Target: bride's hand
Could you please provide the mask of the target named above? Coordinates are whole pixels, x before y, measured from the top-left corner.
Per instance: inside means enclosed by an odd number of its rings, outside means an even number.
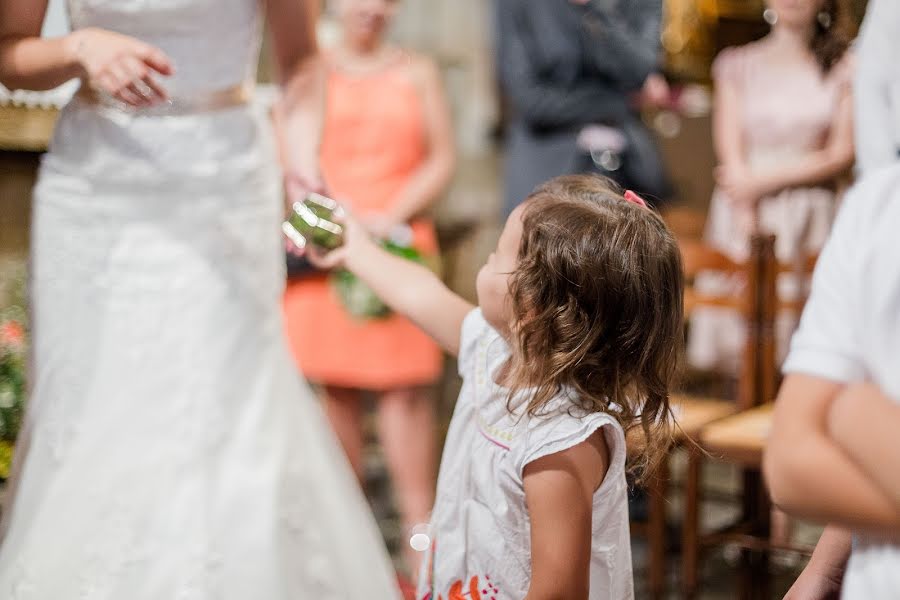
[[[131,37],[102,29],[88,28],[73,32],[69,37],[73,56],[82,71],[82,77],[90,88],[133,107],[146,107],[169,100],[167,92],[158,80],[158,75],[169,76],[175,72],[170,59],[162,50]]]

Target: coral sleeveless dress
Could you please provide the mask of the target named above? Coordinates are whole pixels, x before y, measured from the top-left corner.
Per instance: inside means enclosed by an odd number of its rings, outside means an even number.
[[[407,61],[403,60],[373,74],[361,76],[332,68],[329,74],[320,166],[330,194],[361,216],[381,213],[389,209],[426,157],[426,140],[421,96],[410,76]],[[289,282],[284,297],[285,316],[290,344],[299,367],[310,380],[317,383],[352,388],[380,390],[431,384],[439,377],[442,364],[441,352],[436,344],[407,319],[394,315],[385,318],[360,320],[350,315],[339,302],[326,275],[313,275]],[[419,219],[412,223],[415,247],[423,254],[434,255],[438,250],[433,224],[428,219]]]

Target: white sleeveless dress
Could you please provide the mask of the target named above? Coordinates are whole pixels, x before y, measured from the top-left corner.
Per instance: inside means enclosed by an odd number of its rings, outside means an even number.
[[[102,109],[76,98],[63,112],[35,190],[32,279],[34,368],[28,420],[20,441],[0,552],[0,598],[18,600],[192,600],[397,599],[399,595],[377,528],[319,408],[291,362],[283,334],[280,305],[284,277],[279,174],[266,121],[249,106],[165,116]],[[257,0],[69,0],[73,28],[100,27],[128,34],[161,47],[175,62],[177,73],[166,84],[175,97],[191,98],[255,79],[262,15]]]

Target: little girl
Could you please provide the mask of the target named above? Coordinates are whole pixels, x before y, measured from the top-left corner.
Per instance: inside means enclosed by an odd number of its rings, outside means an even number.
[[[682,322],[682,278],[678,245],[659,217],[629,191],[623,198],[606,179],[595,176],[566,176],[545,183],[510,215],[495,250],[477,276],[478,309],[451,292],[428,269],[379,250],[357,223],[347,219],[344,248],[317,260],[325,266],[343,265],[365,280],[395,310],[408,316],[457,358],[464,383],[445,444],[431,526],[431,549],[420,576],[418,596],[421,600],[535,600],[546,598],[622,600],[633,596],[626,482],[626,431],[639,426],[649,441],[638,460],[645,467],[657,460],[668,439],[668,391],[678,360]]]

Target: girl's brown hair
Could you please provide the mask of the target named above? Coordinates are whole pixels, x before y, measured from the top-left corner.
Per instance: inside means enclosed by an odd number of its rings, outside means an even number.
[[[517,320],[513,325],[513,355],[508,381],[513,382],[510,397],[527,387],[532,395],[527,411],[536,416],[563,390],[571,391],[578,408],[590,412],[605,412],[615,417],[626,432],[642,431],[645,446],[632,466],[651,469],[662,456],[671,438],[669,391],[679,367],[682,345],[683,309],[683,282],[680,253],[675,239],[658,215],[649,209],[626,201],[616,186],[600,176],[561,176],[539,187],[529,198],[523,213],[523,229],[517,267],[510,280],[512,308]]]
[[[810,43],[810,47],[824,73],[828,73],[842,58],[852,42],[855,27],[848,6],[848,0],[824,0],[822,8],[814,23],[814,31]]]

